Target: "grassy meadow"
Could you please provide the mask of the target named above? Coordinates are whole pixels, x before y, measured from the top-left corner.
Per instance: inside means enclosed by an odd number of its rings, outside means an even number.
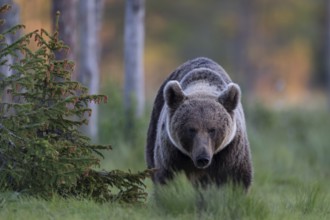
[[[36,198],[21,197],[19,193],[8,192],[0,195],[0,219],[126,219],[250,219],[330,219],[330,113],[322,110],[304,110],[300,108],[274,111],[261,106],[245,109],[254,167],[254,182],[248,195],[244,195],[239,189],[234,189],[230,186],[219,189],[212,188],[202,191],[195,191],[183,176],[179,176],[171,185],[155,190],[150,180],[145,181],[147,191],[149,195],[146,203],[129,205],[105,203],[101,204],[88,200],[65,199],[56,197],[49,201]],[[125,118],[120,95],[112,91],[108,91],[109,95],[109,104],[100,106],[100,142],[112,144],[114,150],[105,154],[106,158],[102,163],[102,169],[118,169],[136,171],[145,169],[144,152],[144,146],[149,114],[143,119],[137,121],[131,127],[133,131],[128,135],[125,123]]]

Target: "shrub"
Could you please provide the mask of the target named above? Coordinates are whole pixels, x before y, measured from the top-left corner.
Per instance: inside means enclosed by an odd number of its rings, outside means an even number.
[[[88,89],[77,82],[71,81],[71,76],[74,66],[74,62],[67,60],[56,60],[55,52],[70,50],[58,37],[58,31],[51,35],[43,29],[24,35],[11,44],[6,44],[5,37],[25,27],[19,24],[0,34],[0,65],[12,70],[10,77],[0,72],[0,97],[4,98],[0,100],[0,189],[17,191],[48,198],[55,194],[66,196],[90,197],[99,201],[117,201],[134,202],[145,198],[144,185],[142,180],[148,176],[148,171],[133,174],[115,170],[110,172],[93,170],[100,165],[101,150],[110,150],[110,146],[91,144],[90,139],[79,130],[80,126],[88,123],[88,117],[92,113],[87,104],[91,102],[99,103],[107,101],[107,97],[102,95],[88,95]],[[28,48],[32,40],[36,41],[37,49],[33,51]],[[1,7],[0,11],[5,11],[10,7],[6,5]],[[117,193],[112,192],[112,188],[116,188]],[[13,61],[9,62],[7,57],[11,57]]]

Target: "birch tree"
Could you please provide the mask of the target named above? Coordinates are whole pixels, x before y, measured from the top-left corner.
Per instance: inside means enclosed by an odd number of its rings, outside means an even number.
[[[327,89],[328,108],[330,111],[330,1],[326,1],[326,7],[325,5],[326,11],[326,22],[325,33],[326,31],[325,37],[326,35],[325,44],[325,65],[327,81],[326,85]]]
[[[103,1],[101,0],[80,0],[79,3],[79,38],[79,46],[78,69],[78,75],[77,77],[78,81],[89,88],[89,94],[97,94],[99,90],[100,77],[99,76],[99,65],[98,61],[99,55],[99,42],[98,38],[101,25],[101,12]],[[97,139],[98,129],[97,121],[98,117],[98,109],[96,104],[90,103],[90,107],[92,110],[92,114],[89,121],[89,125],[85,127],[86,133],[89,134],[92,139]]]
[[[58,52],[56,55],[59,60],[65,58],[70,60],[77,61],[76,56],[77,33],[77,0],[53,0],[52,3],[53,30],[55,30],[55,26],[56,14],[59,10],[60,13],[58,25],[59,25],[59,39],[63,40],[70,48],[69,52],[64,51]],[[75,70],[72,75],[72,79],[75,80],[77,79],[76,72]]]
[[[253,44],[253,39],[257,37],[254,36],[255,30],[255,12],[256,4],[254,0],[250,1],[241,1],[240,3],[236,2],[238,23],[238,30],[235,38],[233,43],[235,56],[234,61],[237,71],[239,74],[243,88],[247,94],[248,99],[249,97],[250,99],[253,93],[253,90],[256,74],[253,67],[253,62],[251,62],[250,52],[250,45]]]
[[[20,13],[19,6],[12,0],[1,0],[0,3],[1,6],[7,4],[11,6],[11,9],[6,12],[2,13],[1,14],[0,19],[4,19],[4,23],[0,26],[0,30],[1,34],[4,30],[7,30],[12,27],[19,24],[20,22]],[[6,63],[0,66],[0,82],[2,79],[2,77],[7,77],[11,75],[12,75],[12,71],[10,67],[11,64],[13,64],[13,57],[9,55],[6,55],[3,60],[2,58],[0,61],[2,62],[6,60]],[[20,37],[21,33],[19,30],[14,34],[6,35],[5,38],[5,42],[8,46],[17,40]],[[8,94],[4,93],[2,98],[0,94],[0,99],[5,102],[8,100]]]
[[[124,91],[124,103],[125,109],[127,113],[131,113],[135,110],[135,116],[141,117],[144,111],[145,96],[144,91],[144,70],[143,65],[144,43],[144,27],[145,5],[145,0],[126,0],[125,18],[124,39],[124,58],[125,68]]]

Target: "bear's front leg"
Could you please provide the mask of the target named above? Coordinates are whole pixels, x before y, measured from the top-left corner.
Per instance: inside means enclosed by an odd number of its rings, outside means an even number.
[[[152,177],[153,182],[156,183],[165,184],[169,181],[172,180],[174,175],[173,172],[170,171],[163,168],[159,168],[158,170],[157,167]]]

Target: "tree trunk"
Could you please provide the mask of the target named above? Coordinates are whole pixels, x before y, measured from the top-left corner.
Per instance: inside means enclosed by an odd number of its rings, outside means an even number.
[[[125,109],[127,114],[131,114],[134,112],[135,116],[140,117],[143,115],[144,111],[145,94],[144,93],[144,70],[143,65],[144,43],[144,26],[145,4],[145,0],[126,0],[125,22],[124,45],[125,78],[124,83],[124,103]]]
[[[57,59],[66,59],[74,61],[77,61],[76,56],[76,51],[77,29],[77,0],[52,0],[52,11],[53,29],[55,32],[56,26],[55,28],[56,14],[58,10],[60,12],[59,23],[59,39],[63,40],[65,44],[69,46],[70,48],[67,54],[66,51],[61,51],[56,54]],[[76,70],[72,75],[72,79],[75,80],[77,79]]]
[[[11,9],[8,11],[0,14],[0,19],[4,19],[5,23],[4,24],[0,26],[0,33],[20,23],[20,13],[19,6],[12,0],[1,0],[0,2],[1,6],[5,4],[7,4],[11,5]],[[2,77],[2,73],[4,78],[12,75],[12,70],[10,69],[10,65],[12,65],[14,61],[13,62],[13,57],[9,55],[8,55],[3,59],[8,61],[4,64],[0,66],[0,82]],[[14,34],[7,34],[5,37],[6,44],[9,45],[16,41],[21,35],[21,31],[18,31]],[[8,94],[5,91],[0,99],[4,102],[8,102],[10,98]],[[0,60],[1,62],[4,60]]]
[[[4,24],[0,26],[0,32],[2,33],[3,31],[8,29],[14,26],[19,24],[20,20],[20,13],[18,5],[12,0],[1,0],[1,5],[7,4],[11,5],[11,9],[8,11],[4,13],[2,13],[0,19],[4,19],[5,23]],[[8,54],[6,58],[7,62],[5,65],[2,65],[0,70],[4,75],[8,77],[12,74],[11,71],[12,71],[9,67],[9,65],[13,63],[13,58],[9,55]],[[6,44],[11,44],[18,39],[21,34],[20,30],[15,34],[7,34],[5,37]]]
[[[252,97],[254,84],[255,80],[255,72],[253,68],[253,63],[251,62],[251,58],[249,54],[250,46],[253,42],[252,42],[254,30],[255,25],[253,16],[255,16],[254,9],[255,5],[254,1],[242,1],[241,3],[237,3],[236,7],[238,7],[238,31],[235,39],[234,48],[235,53],[234,60],[235,65],[240,78],[240,82],[248,98]]]
[[[325,62],[326,76],[327,84],[326,82],[327,92],[327,96],[328,108],[330,111],[330,1],[327,0],[326,3],[326,24],[326,28],[325,33],[326,31],[325,48]]]
[[[89,88],[89,94],[97,94],[99,90],[99,62],[98,64],[99,50],[100,52],[98,41],[99,33],[101,25],[101,21],[100,17],[103,1],[99,0],[80,0],[79,3],[79,34],[80,38],[78,69],[78,79],[81,83]],[[92,114],[89,120],[89,125],[84,129],[87,134],[93,139],[97,139],[98,129],[97,123],[98,115],[98,109],[96,104],[92,103],[88,106],[92,109]]]

